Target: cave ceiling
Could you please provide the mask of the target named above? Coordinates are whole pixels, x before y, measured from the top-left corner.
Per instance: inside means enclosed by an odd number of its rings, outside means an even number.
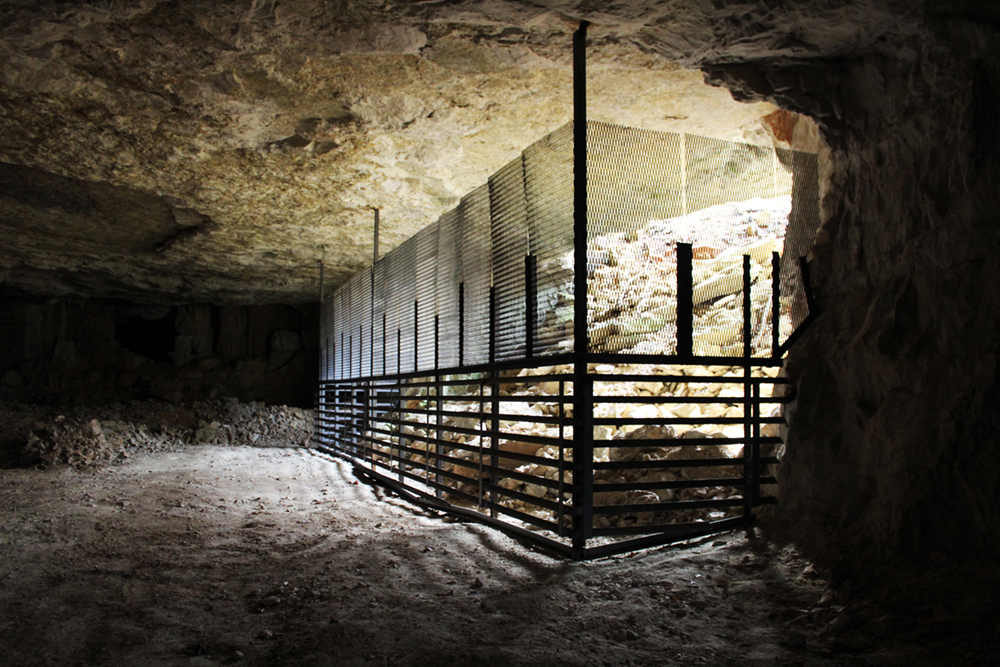
[[[322,2],[317,0],[215,0],[211,2],[3,2],[0,11],[0,284],[5,294],[118,298],[141,302],[298,303],[318,300],[320,260],[326,265],[328,290],[372,260],[372,206],[381,209],[383,253],[435,219],[533,141],[571,120],[571,36],[581,18],[591,21],[588,61],[589,115],[593,119],[640,127],[754,141],[770,141],[761,118],[775,111],[781,95],[739,104],[726,88],[705,85],[706,74],[735,88],[727,74],[735,67],[745,81],[764,70],[798,72],[875,48],[913,21],[908,11],[881,2],[743,2],[683,0],[660,2],[523,1]],[[810,88],[806,76],[771,84],[773,90]],[[801,109],[818,117],[839,111],[819,102]]]

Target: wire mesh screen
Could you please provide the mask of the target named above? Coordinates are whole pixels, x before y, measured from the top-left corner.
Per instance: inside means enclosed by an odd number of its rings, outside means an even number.
[[[349,335],[351,342],[350,350],[349,371],[352,377],[363,376],[369,372],[371,360],[371,269],[367,268],[354,276],[349,283],[351,295],[351,313]]]
[[[683,172],[682,135],[617,126],[604,123],[589,123],[588,128],[588,235],[621,234],[628,237],[651,221],[683,215]]]
[[[388,322],[388,317],[386,309],[386,290],[387,278],[385,262],[378,262],[372,269],[373,278],[372,287],[373,301],[372,324],[372,365],[369,372],[373,375],[385,374],[389,368],[387,356]]]
[[[327,380],[334,379],[334,369],[333,362],[332,347],[334,332],[334,314],[335,310],[333,306],[332,300],[334,296],[326,297],[321,305],[320,324],[321,345],[320,356],[320,380]]]
[[[415,370],[415,321],[417,242],[415,237],[411,237],[383,259],[386,264],[386,274],[387,350],[387,356],[390,372],[410,372]]]
[[[461,302],[464,297],[461,277],[460,246],[460,214],[458,208],[444,214],[438,221],[437,248],[435,257],[437,322],[439,342],[435,349],[437,355],[436,366],[450,368],[460,366],[459,352],[460,330],[462,323]]]
[[[797,259],[810,247],[819,218],[816,158],[812,155],[709,138],[590,123],[588,127],[588,324],[591,353],[678,355],[678,243],[691,244],[691,349],[683,351],[697,357],[771,356],[809,314]],[[496,362],[573,350],[573,131],[571,123],[535,143],[490,178],[488,184],[463,198],[461,205],[384,257],[367,292],[353,280],[351,294],[330,304],[341,316],[333,316],[334,375],[362,371],[410,372],[488,362],[491,339]],[[495,288],[494,327],[490,330],[490,284]],[[781,257],[777,282],[773,253]],[[773,295],[775,283],[780,284],[779,299]],[[768,311],[781,309],[777,320]]]
[[[776,188],[774,150],[768,147],[697,136],[685,135],[685,159],[687,212],[693,212],[711,206],[750,199],[754,197],[772,197],[778,195]]]
[[[534,321],[532,347],[533,354],[546,354],[573,351],[573,298],[571,290],[573,278],[572,252],[573,247],[573,130],[570,124],[558,130],[526,149],[523,158],[529,250],[534,259],[532,263],[535,282],[530,298],[534,300]]]
[[[770,356],[776,351],[772,328],[774,252],[784,257],[783,244],[791,210],[795,168],[816,157],[788,151],[780,155],[772,148],[701,137],[641,131],[595,124],[588,138],[588,230],[588,308],[591,351],[604,353],[677,354],[678,326],[678,243],[691,244],[691,355],[704,357]],[[804,302],[797,265],[798,253],[809,247],[810,236],[781,267],[782,290]],[[800,307],[794,326],[787,316],[781,326],[781,338],[786,338],[808,312]],[[815,191],[803,191],[798,195],[815,199]],[[785,310],[790,314],[794,297],[788,298]],[[750,256],[749,268],[744,265],[744,256]]]
[[[529,254],[527,214],[527,204],[524,186],[524,157],[518,157],[500,170],[489,179],[492,248],[493,252],[493,283],[496,293],[496,326],[494,334],[495,360],[506,360],[525,356],[526,351],[525,340],[525,257]]]
[[[435,223],[423,229],[415,235],[416,251],[416,273],[415,314],[417,325],[416,339],[417,359],[417,370],[432,370],[436,364],[436,353],[438,341],[437,323],[438,293],[437,289],[439,225]]]

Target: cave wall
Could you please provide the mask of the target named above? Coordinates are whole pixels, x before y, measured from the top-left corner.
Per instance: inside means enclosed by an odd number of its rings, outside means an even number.
[[[1000,547],[1000,373],[997,363],[1000,301],[1000,53],[997,30],[987,22],[955,14],[928,17],[921,36],[877,45],[867,55],[814,64],[718,67],[707,76],[732,87],[738,96],[769,99],[816,117],[832,150],[822,225],[809,260],[822,315],[789,356],[787,370],[794,384],[785,454],[780,469],[779,531],[823,558],[857,563],[930,556],[994,557]]]
[[[139,305],[97,300],[61,300],[50,303],[5,298],[0,303],[0,399],[30,402],[73,404],[152,398],[175,402],[225,397],[311,407],[318,368],[317,312],[315,307],[276,305],[250,306],[218,306],[199,304],[174,307]]]

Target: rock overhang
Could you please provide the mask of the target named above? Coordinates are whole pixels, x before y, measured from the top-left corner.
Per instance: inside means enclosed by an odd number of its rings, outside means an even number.
[[[569,2],[411,3],[406,4],[300,2],[212,3],[7,7],[1,39],[0,156],[6,185],[0,196],[0,223],[5,229],[0,265],[4,288],[41,296],[108,297],[159,303],[302,303],[319,298],[319,261],[327,266],[328,287],[334,287],[372,259],[372,206],[382,209],[381,249],[387,251],[436,218],[530,143],[571,119],[571,35],[581,17],[591,21],[588,78],[590,118],[626,125],[753,141],[774,140],[759,119],[777,109],[768,102],[736,103],[727,89],[705,86],[701,67],[732,88],[734,67],[757,68],[768,84],[740,88],[741,97],[782,99],[803,82],[778,75],[870,43],[874,31],[907,30],[909,17],[882,4],[768,8],[765,3],[625,3],[591,11]],[[52,204],[40,191],[58,199],[74,192],[83,209]],[[737,82],[753,78],[741,70]]]

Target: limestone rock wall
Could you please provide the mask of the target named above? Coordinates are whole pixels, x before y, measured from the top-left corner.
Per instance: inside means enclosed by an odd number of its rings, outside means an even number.
[[[310,407],[318,368],[317,314],[314,307],[188,305],[179,307],[136,305],[94,300],[62,301],[43,303],[5,299],[0,305],[0,399],[67,404],[92,404],[116,400],[153,398],[174,402],[226,397]]]
[[[811,67],[765,66],[752,75],[740,66],[714,68],[709,75],[735,88],[738,95],[761,96],[804,111],[811,107],[833,149],[823,217],[810,263],[822,316],[790,355],[787,368],[795,386],[781,476],[780,520],[784,533],[829,559],[892,558],[902,555],[950,554],[992,557],[1000,546],[1000,369],[997,365],[1000,321],[1000,78],[997,31],[967,15],[929,16],[922,35],[877,47],[866,57]]]

